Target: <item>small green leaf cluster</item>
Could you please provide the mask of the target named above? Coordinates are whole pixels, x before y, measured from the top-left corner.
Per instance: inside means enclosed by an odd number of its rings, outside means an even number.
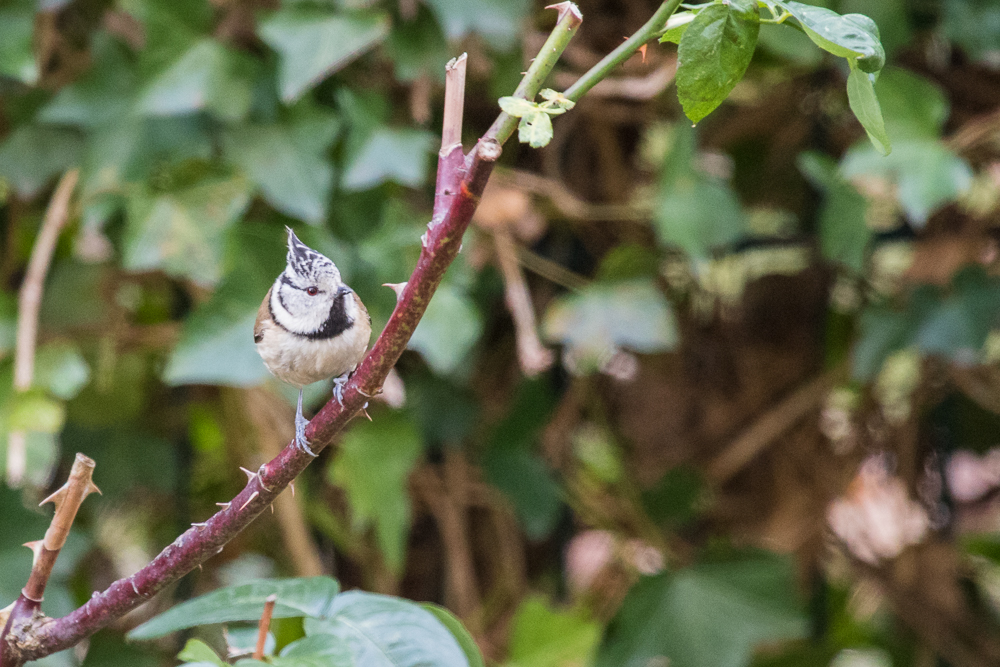
[[[249,658],[254,642],[245,641],[257,635],[255,629],[227,634],[226,657],[238,658],[232,664],[201,639],[190,639],[178,657],[185,664],[206,667],[273,665],[280,667],[347,667],[359,665],[394,667],[483,667],[483,661],[477,647],[459,621],[443,608],[432,605],[420,605],[394,597],[357,591],[341,593],[337,582],[327,576],[301,579],[263,580],[218,590],[177,606],[133,630],[129,635],[132,640],[152,639],[180,630],[201,626],[255,621],[260,618],[267,598],[275,599],[273,619],[301,619],[304,635],[279,647],[271,636],[263,661]]]
[[[539,148],[548,144],[553,136],[553,130],[551,116],[560,115],[573,108],[575,103],[556,91],[549,89],[543,89],[540,94],[544,101],[539,103],[516,97],[509,96],[500,98],[499,105],[504,112],[520,119],[518,126],[518,137],[520,142],[529,144],[532,148]]]
[[[848,98],[852,109],[873,143],[883,155],[891,150],[880,107],[873,86],[875,77],[885,64],[885,54],[875,22],[861,14],[838,14],[832,10],[789,0],[720,0],[711,3],[691,6],[668,20],[659,42],[678,42],[677,92],[686,116],[695,124],[720,105],[743,77],[754,53],[761,23],[772,23],[790,26],[799,29],[824,51],[845,59],[850,69],[847,85]],[[766,9],[772,18],[761,18],[760,9]]]

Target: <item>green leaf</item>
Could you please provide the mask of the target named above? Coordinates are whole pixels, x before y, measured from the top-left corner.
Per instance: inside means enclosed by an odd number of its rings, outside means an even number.
[[[274,618],[312,617],[317,618],[330,616],[336,612],[335,606],[339,589],[337,581],[328,577],[311,577],[280,580],[263,580],[218,590],[178,605],[127,633],[130,640],[154,639],[178,630],[197,626],[238,621],[257,621],[261,616],[266,599],[273,594],[277,596],[273,614]]]
[[[495,447],[490,450],[482,464],[488,482],[506,495],[511,501],[527,537],[532,540],[540,540],[551,534],[559,518],[562,507],[562,493],[550,470],[540,458],[529,450],[518,447]]]
[[[820,245],[825,258],[843,265],[858,273],[862,272],[867,249],[872,237],[872,232],[866,222],[868,202],[853,186],[840,177],[832,160],[824,155],[808,152],[799,155],[799,167],[819,189],[825,190],[825,194],[819,215]]]
[[[471,32],[478,32],[495,48],[505,51],[514,46],[521,29],[521,25],[531,8],[531,3],[526,0],[427,0],[427,4],[431,9],[444,29],[448,39],[454,42],[463,38]]]
[[[369,189],[391,180],[408,187],[419,187],[425,183],[427,177],[428,155],[434,150],[434,138],[432,134],[419,130],[387,128],[383,127],[372,132],[361,147],[347,162],[341,185],[346,190],[353,191]]]
[[[52,343],[39,348],[35,360],[34,385],[45,389],[58,398],[68,400],[75,397],[90,379],[90,369],[76,345],[69,343]]]
[[[40,112],[37,119],[41,122],[94,128],[113,122],[118,122],[130,112],[138,84],[138,78],[132,54],[125,45],[103,32],[98,32],[93,35],[90,49],[94,64],[80,79],[62,88]]]
[[[482,316],[472,301],[462,289],[451,283],[446,282],[439,287],[430,302],[426,311],[409,342],[408,347],[419,352],[434,371],[443,375],[455,372],[466,358],[482,332]]]
[[[700,11],[683,34],[678,49],[677,90],[685,115],[695,124],[720,105],[743,76],[753,55],[759,31],[759,18],[757,4],[751,0],[734,0],[724,4],[711,4]]]
[[[518,138],[521,143],[527,143],[534,148],[541,148],[548,144],[553,135],[553,127],[548,113],[540,109],[536,109],[522,116],[518,126]]]
[[[12,398],[7,419],[7,427],[9,431],[20,431],[52,434],[60,432],[65,422],[65,406],[62,402],[54,400],[37,391],[30,391],[25,393],[15,394]]]
[[[566,665],[582,665],[591,664],[593,654],[600,638],[600,626],[594,621],[577,611],[558,611],[551,608],[540,595],[526,597],[520,605],[514,618],[508,660],[504,667],[562,667]]]
[[[414,19],[396,22],[385,45],[386,52],[393,62],[396,80],[408,82],[427,76],[443,84],[444,80],[445,66],[451,55],[442,30],[429,11],[418,9],[418,14]]]
[[[576,103],[569,99],[564,94],[554,90],[546,88],[540,91],[539,95],[548,102],[554,105],[555,108],[563,111],[567,111],[573,109]],[[550,108],[548,112],[552,114],[554,110]]]
[[[892,150],[889,137],[886,132],[880,106],[875,93],[871,76],[855,65],[854,61],[850,61],[851,68],[847,83],[848,100],[852,111],[864,128],[871,142],[882,155],[888,155]]]
[[[888,67],[880,73],[875,86],[880,105],[884,112],[886,130],[896,142],[919,139],[934,140],[939,138],[949,113],[949,104],[941,88],[932,82],[907,70],[896,67]]]
[[[478,646],[472,636],[459,619],[446,608],[430,603],[421,603],[421,607],[435,616],[449,631],[459,644],[465,655],[469,667],[486,667]]]
[[[543,330],[547,338],[564,344],[572,351],[576,359],[585,365],[598,364],[612,351],[618,348],[626,348],[644,353],[665,351],[673,348],[678,342],[677,324],[670,304],[652,282],[643,280],[609,284],[594,284],[579,293],[560,297],[549,308],[544,317]]]
[[[384,414],[378,421],[357,425],[344,437],[338,453],[329,470],[330,481],[344,489],[350,505],[355,526],[361,529],[374,525],[380,547],[392,571],[400,572],[404,562],[406,539],[410,527],[411,511],[407,480],[422,451],[422,443],[414,425],[400,413]]]
[[[82,151],[82,142],[79,134],[69,129],[29,124],[15,129],[0,145],[0,176],[9,180],[18,194],[26,199],[31,199],[38,195],[53,177],[80,163]]]
[[[864,72],[871,73],[879,71],[885,64],[885,54],[881,43],[877,26],[869,17],[861,14],[847,14],[842,16],[832,10],[789,0],[791,1],[775,3],[780,7],[784,8],[796,18],[807,34],[819,47],[835,55],[851,60],[857,59],[859,68]]]
[[[795,594],[795,571],[788,559],[772,554],[758,553],[728,562],[699,564],[676,572],[644,578],[629,591],[618,613],[609,625],[595,663],[596,667],[635,667],[668,660],[671,667],[746,667],[754,649],[760,643],[805,637],[808,625]]]
[[[245,55],[230,49],[213,39],[206,38],[197,42],[166,69],[155,77],[146,88],[138,102],[139,112],[154,116],[181,115],[204,110],[210,111],[223,120],[234,121],[244,118],[250,108],[253,71],[253,61]]]
[[[11,2],[0,10],[0,77],[8,76],[28,85],[35,84],[39,75],[33,47],[33,42],[36,6],[34,2]]]
[[[1000,32],[1000,7],[992,0],[945,0],[941,4],[940,10],[942,17],[941,26],[947,38],[963,48],[971,57],[984,62],[984,64],[994,62],[997,46],[997,36]]]
[[[327,634],[315,634],[295,641],[285,647],[279,656],[271,659],[270,664],[274,667],[356,667],[350,648],[338,638]]]
[[[882,306],[868,306],[862,312],[858,322],[858,334],[852,357],[852,376],[859,381],[868,381],[876,375],[887,357],[892,353],[906,346],[915,328],[915,323],[908,313],[894,311]]]
[[[284,7],[261,23],[259,34],[280,56],[279,83],[282,100],[286,103],[293,102],[324,79],[345,66],[386,37],[389,30],[389,22],[385,16],[372,14],[333,14],[327,11],[298,4],[292,4]]]
[[[225,156],[243,170],[261,189],[266,200],[279,211],[313,224],[319,224],[325,219],[333,180],[333,169],[325,153],[335,136],[339,124],[336,116],[317,110],[302,120],[294,119],[289,122],[269,125],[251,125],[237,126],[223,135]],[[309,133],[300,130],[309,128]]]
[[[666,25],[666,29],[659,39],[659,43],[672,43],[679,44],[684,33],[696,17],[696,13],[692,11],[675,12],[668,20]]]
[[[232,625],[224,628],[224,635],[228,655],[248,655],[254,652],[259,634],[259,625]],[[276,646],[276,640],[273,633],[269,631],[265,637],[264,656],[272,656]],[[196,450],[200,448],[194,443]],[[220,440],[224,437],[220,434]]]
[[[223,246],[226,232],[242,214],[250,200],[249,182],[240,177],[206,179],[190,187],[172,192],[158,193],[144,188],[129,197],[127,211],[128,218],[124,242],[123,263],[126,269],[138,271],[160,269],[172,275],[189,278],[200,284],[209,285],[216,283],[221,276]]]
[[[220,667],[226,667],[229,665],[217,655],[213,649],[204,642],[198,639],[189,639],[182,650],[176,657],[188,664],[207,665],[214,665]]]
[[[528,114],[536,112],[538,108],[537,104],[524,99],[511,96],[506,96],[499,99],[499,105],[502,110],[512,116],[520,118]]]
[[[445,626],[431,613],[414,603],[397,598],[358,591],[351,591],[337,596],[330,613],[324,620],[311,618],[304,621],[307,637],[322,634],[334,637],[350,649],[355,665],[367,667],[465,667],[469,664],[461,647]]]
[[[921,228],[933,212],[958,198],[972,186],[973,171],[967,162],[939,141],[920,139],[898,142],[890,156],[883,157],[867,146],[857,146],[848,151],[841,163],[841,173],[850,180],[878,177],[896,185],[897,197],[910,222]]]

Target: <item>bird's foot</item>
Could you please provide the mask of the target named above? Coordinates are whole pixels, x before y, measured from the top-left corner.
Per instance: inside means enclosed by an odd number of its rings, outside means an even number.
[[[350,378],[351,371],[333,379],[333,394],[340,406],[343,407],[343,390]]]
[[[295,424],[296,431],[295,436],[295,443],[297,447],[309,455],[314,458],[318,456],[310,447],[310,443],[305,436],[305,428],[309,422],[305,418],[297,414]]]

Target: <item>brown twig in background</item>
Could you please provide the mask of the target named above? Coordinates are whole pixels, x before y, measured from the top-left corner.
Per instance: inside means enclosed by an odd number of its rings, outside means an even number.
[[[34,375],[34,358],[37,341],[38,319],[45,280],[59,235],[69,216],[69,203],[79,177],[79,169],[71,169],[64,174],[58,184],[48,207],[28,264],[19,294],[13,385],[16,392],[25,392],[31,388]],[[26,465],[26,432],[14,431],[9,434],[6,466],[8,483],[15,488],[23,483]]]
[[[538,337],[535,313],[529,290],[518,262],[516,245],[509,230],[505,228],[500,228],[494,231],[493,237],[498,259],[505,282],[505,299],[515,325],[516,346],[521,369],[525,376],[532,377],[549,368],[555,359],[552,351],[544,347]]]
[[[277,596],[275,593],[266,598],[263,612],[259,622],[257,639],[255,649],[252,658],[259,661],[263,659],[265,652],[266,642]]]
[[[4,628],[5,635],[16,625],[31,620],[39,612],[45,589],[60,551],[64,545],[81,504],[91,492],[101,492],[92,480],[95,462],[82,454],[78,453],[66,483],[58,490],[42,501],[42,505],[52,501],[55,506],[55,513],[43,539],[24,545],[31,548],[34,555],[32,569],[27,583],[18,599],[14,603]]]

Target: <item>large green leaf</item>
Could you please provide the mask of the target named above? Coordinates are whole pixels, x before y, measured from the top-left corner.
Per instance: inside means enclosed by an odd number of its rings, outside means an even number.
[[[296,100],[321,81],[356,58],[386,37],[390,26],[385,16],[370,14],[338,14],[298,4],[290,4],[266,19],[260,26],[260,35],[280,56],[279,84],[282,98],[286,103]]]
[[[242,119],[250,108],[253,71],[253,61],[245,55],[230,49],[213,39],[206,38],[195,43],[164,71],[156,76],[144,91],[138,103],[139,110],[143,113],[154,116],[180,115],[203,110],[210,111],[222,119],[231,121]]]
[[[460,645],[444,625],[431,613],[414,603],[392,597],[357,591],[351,591],[337,596],[329,613],[324,619],[306,618],[305,625],[307,637],[322,634],[334,637],[348,646],[352,654],[355,665],[367,667],[468,667],[468,662]]]
[[[761,643],[804,637],[807,630],[807,620],[797,600],[794,568],[789,561],[776,555],[760,553],[727,562],[699,564],[679,571],[642,579],[627,595],[620,610],[608,627],[596,661],[596,667],[640,667],[656,662],[678,667],[744,667],[749,664],[754,648]]]
[[[74,398],[90,379],[90,369],[76,345],[66,342],[56,342],[45,345],[38,350],[35,358],[34,385],[44,388],[56,397],[66,400]]]
[[[409,342],[408,347],[419,352],[434,371],[442,375],[451,373],[457,370],[478,340],[482,330],[482,317],[475,305],[462,289],[452,283],[445,283],[438,288]]]
[[[504,493],[511,501],[526,535],[533,540],[540,540],[551,534],[559,518],[563,504],[561,490],[552,473],[541,458],[525,447],[493,447],[484,459],[482,465],[488,482]]]
[[[330,469],[330,481],[346,490],[355,525],[362,529],[373,525],[380,547],[390,567],[395,571],[400,571],[405,558],[405,544],[411,521],[411,509],[408,491],[408,478],[422,451],[422,443],[416,428],[406,417],[399,413],[389,413],[381,416],[377,421],[357,424],[344,438]]]
[[[381,127],[372,132],[357,152],[348,159],[341,184],[345,190],[365,190],[390,180],[411,187],[419,187],[425,183],[428,171],[429,155],[434,148],[434,135],[418,130],[389,128]]]
[[[27,199],[35,198],[53,177],[71,167],[80,165],[82,143],[80,135],[69,129],[30,124],[16,128],[0,145],[0,176],[9,180],[19,195]]]
[[[261,189],[266,200],[279,211],[313,224],[318,224],[325,219],[333,178],[333,168],[325,153],[335,136],[339,123],[334,115],[315,109],[310,112],[298,114],[285,122],[266,125],[244,125],[235,127],[223,136],[226,157],[242,169]]]
[[[498,48],[506,50],[513,46],[521,30],[521,23],[532,6],[528,0],[426,0],[428,4],[443,27],[449,40],[459,40],[471,32],[477,32]]]
[[[552,609],[541,596],[533,595],[522,601],[514,618],[508,657],[505,667],[562,667],[566,665],[585,665],[591,663],[592,656],[600,638],[600,625],[579,611],[560,611]]]
[[[265,602],[269,596],[276,595],[276,600],[273,614],[274,618],[309,617],[318,618],[331,616],[337,613],[339,583],[328,576],[279,580],[263,580],[215,591],[176,606],[132,630],[128,635],[129,639],[135,640],[156,638],[178,630],[204,625],[240,621],[257,621],[262,614]]]
[[[875,85],[880,105],[885,114],[885,128],[895,141],[904,141],[916,139],[936,139],[940,137],[943,126],[949,114],[949,104],[941,88],[929,80],[907,70],[896,67],[887,67],[881,72]]]
[[[172,275],[189,278],[206,286],[218,282],[222,272],[222,253],[227,229],[240,217],[250,200],[249,183],[241,177],[207,178],[192,186],[177,191],[161,193],[144,188],[129,197],[127,211],[128,218],[124,244],[123,263],[129,270],[146,270],[161,269]]]
[[[132,55],[125,45],[101,31],[92,36],[91,52],[94,64],[80,79],[61,89],[41,110],[38,117],[40,121],[48,123],[76,125],[84,127],[96,127],[121,120],[130,110],[138,84],[138,79]]]
[[[645,280],[592,285],[579,293],[561,297],[551,305],[545,315],[543,326],[546,337],[566,345],[574,354],[577,360],[585,365],[603,360],[610,350],[625,348],[646,353],[658,352],[672,349],[678,342],[677,326],[671,305],[653,283]]]
[[[271,659],[269,663],[275,667],[357,667],[350,649],[346,644],[337,637],[326,634],[314,634],[297,640],[288,645],[281,651],[280,655]]]
[[[879,71],[885,64],[885,54],[880,39],[877,25],[867,16],[860,14],[849,14],[841,15],[831,10],[790,0],[775,3],[778,7],[784,8],[794,16],[812,40],[823,49],[835,55],[852,60],[857,59],[860,70],[870,73]]]
[[[697,123],[719,105],[743,76],[751,60],[756,44],[760,25],[757,4],[752,0],[733,0],[725,3],[712,4],[701,10],[683,33],[678,49],[677,89],[679,99],[686,115],[693,123]]]

